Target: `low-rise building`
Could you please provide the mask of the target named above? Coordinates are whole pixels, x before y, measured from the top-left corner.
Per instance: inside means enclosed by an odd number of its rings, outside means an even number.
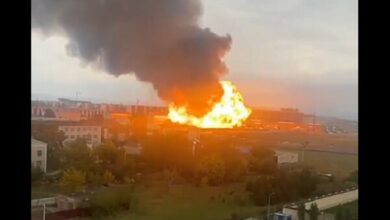
[[[275,154],[277,158],[277,163],[280,165],[292,163],[297,163],[298,161],[299,156],[298,153],[295,153],[287,151],[275,150]]]
[[[306,211],[310,210],[312,204],[315,203],[321,213],[318,217],[319,220],[331,219],[335,219],[333,215],[328,213],[324,213],[323,211],[337,206],[358,200],[358,189],[355,189],[350,191],[338,193],[331,195],[327,196],[323,196],[314,200],[308,201],[304,203],[304,204]],[[290,205],[283,208],[282,213],[292,216],[292,220],[299,220],[298,217],[298,205],[296,204],[292,204],[294,205]],[[308,220],[308,213],[306,213],[306,217]]]
[[[45,143],[43,142],[32,138],[31,141],[31,159],[32,167],[39,167],[42,171],[46,173],[47,167],[47,143]]]
[[[93,146],[95,146],[101,144],[101,140],[102,136],[101,128],[100,126],[82,125],[62,125],[58,127],[59,130],[64,132],[65,134],[65,138],[66,138],[63,143],[65,145],[69,144],[77,139],[84,139],[86,140],[88,145]]]

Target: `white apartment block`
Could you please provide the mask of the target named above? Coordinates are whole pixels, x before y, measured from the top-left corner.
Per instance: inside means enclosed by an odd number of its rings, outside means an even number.
[[[101,144],[101,140],[102,136],[101,127],[99,126],[76,125],[75,125],[62,125],[64,126],[59,126],[59,130],[64,132],[65,134],[65,138],[66,138],[63,143],[65,145],[69,144],[77,139],[84,139],[86,140],[88,145],[91,146],[95,146]]]
[[[31,159],[32,167],[39,167],[44,172],[46,172],[47,168],[47,143],[42,142],[32,138],[31,141]]]

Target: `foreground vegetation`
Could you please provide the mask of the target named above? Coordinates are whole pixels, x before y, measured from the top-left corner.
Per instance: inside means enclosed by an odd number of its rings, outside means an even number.
[[[192,143],[185,134],[176,133],[160,134],[133,140],[143,145],[143,153],[139,156],[127,155],[121,142],[115,139],[109,140],[93,148],[89,148],[84,140],[79,139],[67,146],[62,146],[63,134],[40,128],[32,132],[42,140],[48,142],[48,164],[61,171],[57,178],[49,178],[34,170],[32,172],[32,198],[43,197],[47,195],[62,194],[83,198],[83,205],[91,209],[94,218],[118,220],[131,218],[148,220],[155,219],[240,219],[240,217],[265,216],[267,200],[272,193],[271,206],[301,200],[319,193],[329,193],[357,182],[355,176],[336,179],[321,179],[317,171],[324,171],[310,159],[320,155],[304,155],[307,163],[281,169],[276,163],[273,143],[261,142],[253,144],[250,153],[246,154],[241,152],[236,148],[232,139],[212,135],[203,137],[200,145],[193,149]],[[339,159],[332,162],[345,166],[345,160]],[[348,171],[356,167],[350,166]]]

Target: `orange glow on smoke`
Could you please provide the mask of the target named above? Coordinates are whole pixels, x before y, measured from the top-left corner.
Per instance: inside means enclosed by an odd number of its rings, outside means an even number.
[[[222,97],[220,101],[216,103],[213,107],[208,113],[201,117],[197,117],[193,115],[188,114],[185,106],[176,106],[172,104],[169,105],[169,111],[168,116],[171,121],[177,123],[183,124],[190,125],[202,128],[228,128],[239,127],[248,117],[251,113],[251,109],[245,106],[243,98],[232,82],[228,81],[222,81],[221,84],[224,92]]]

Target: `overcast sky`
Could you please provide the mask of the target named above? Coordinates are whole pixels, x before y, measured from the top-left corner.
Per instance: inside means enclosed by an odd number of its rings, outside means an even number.
[[[215,32],[221,35],[230,34],[233,40],[232,48],[225,60],[230,70],[225,79],[232,80],[242,93],[248,105],[274,108],[285,107],[299,108],[303,112],[349,119],[357,120],[358,44],[358,25],[357,0],[329,0],[325,1],[307,0],[203,0],[204,14],[200,21],[202,27],[209,27]],[[145,104],[164,104],[157,96],[151,85],[139,82],[131,75],[116,77],[84,65],[76,58],[67,55],[65,47],[68,39],[58,36],[44,37],[33,30],[31,35],[32,51],[32,99],[55,99],[59,97],[76,98],[76,92],[80,92],[77,98],[98,102],[124,103],[129,104],[139,102]]]

